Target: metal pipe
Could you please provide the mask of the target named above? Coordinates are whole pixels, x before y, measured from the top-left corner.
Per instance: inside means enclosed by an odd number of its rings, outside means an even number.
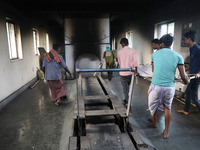
[[[130,71],[134,72],[135,70],[135,68],[115,68],[113,69],[76,69],[76,72],[115,72],[126,71]]]
[[[131,105],[131,102],[133,93],[134,85],[135,75],[136,74],[132,73],[131,84],[130,83],[129,96],[128,103],[126,115],[128,116],[129,114],[130,109]]]

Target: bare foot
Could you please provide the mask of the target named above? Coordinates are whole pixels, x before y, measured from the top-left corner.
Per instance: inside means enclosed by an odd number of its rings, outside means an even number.
[[[182,113],[186,115],[190,114],[189,113],[183,110],[177,110],[177,112]]]
[[[57,101],[56,99],[55,105],[57,105],[57,106],[61,105],[61,100],[59,98]]]
[[[170,134],[167,130],[164,130],[163,134],[163,138],[166,139],[168,139]]]
[[[155,122],[152,118],[148,118],[148,121],[153,124],[154,128],[157,128],[158,126],[156,122],[156,120]]]

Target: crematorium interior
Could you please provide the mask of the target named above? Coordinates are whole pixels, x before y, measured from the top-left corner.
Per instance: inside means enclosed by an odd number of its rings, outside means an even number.
[[[175,92],[170,111],[170,124],[167,139],[163,135],[165,131],[166,121],[165,111],[157,111],[157,127],[152,123],[150,111],[148,105],[148,92],[152,78],[152,55],[157,52],[152,46],[152,39],[159,39],[166,34],[172,35],[174,40],[171,46],[172,50],[180,54],[183,58],[185,69],[189,66],[192,59],[190,48],[185,42],[184,34],[189,31],[196,31],[195,44],[200,45],[200,0],[194,0],[80,0],[46,0],[22,1],[0,0],[0,53],[1,57],[0,62],[0,150],[200,150],[200,114],[196,103],[191,100],[189,114],[180,113],[176,110],[182,110],[186,104],[186,89],[188,85],[178,81],[174,81]],[[60,89],[52,90],[49,79],[45,79],[42,70],[46,56],[50,56],[51,62],[55,62],[57,57],[51,51],[56,44],[61,47],[60,54],[71,75],[65,69],[61,69],[61,80],[65,88],[66,96],[63,101],[52,101],[53,92]],[[136,72],[135,68],[121,68],[118,59],[119,51],[123,48],[120,42],[122,38],[128,39],[128,46],[136,51],[138,64],[137,69],[140,76],[134,76]],[[129,95],[128,104],[122,103],[125,98],[119,70],[131,72],[132,78],[129,88]],[[106,67],[106,62],[101,60],[109,44],[116,61],[115,66],[111,71]],[[179,69],[175,69],[175,76],[180,77]],[[110,71],[112,75],[112,81],[108,80]],[[200,100],[200,91],[197,86],[197,93]],[[200,51],[197,58],[200,63]],[[188,77],[193,75],[186,71]]]

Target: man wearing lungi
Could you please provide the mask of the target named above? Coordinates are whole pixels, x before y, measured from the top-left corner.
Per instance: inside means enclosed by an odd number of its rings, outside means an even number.
[[[122,38],[120,42],[121,45],[123,49],[120,50],[117,55],[118,61],[120,68],[130,68],[135,67],[135,75],[137,76],[139,75],[137,71],[138,62],[137,61],[137,55],[135,50],[127,46],[129,45],[128,40],[127,38]],[[123,88],[124,98],[125,96],[124,103],[126,106],[129,96],[128,97],[129,92],[129,88],[131,81],[132,76],[132,72],[130,71],[131,72],[127,71],[129,72],[119,72],[120,76],[121,83]]]
[[[191,76],[195,76],[195,78],[191,80],[189,85],[187,86],[186,91],[186,101],[185,106],[183,110],[177,110],[177,112],[184,113],[182,114],[188,115],[190,107],[191,100],[193,101],[200,113],[200,101],[198,98],[198,91],[200,83],[200,46],[198,46],[195,42],[195,31],[189,31],[184,34],[185,40],[185,44],[189,46],[190,48],[190,67],[187,69],[191,71],[190,72]]]
[[[56,43],[53,47],[53,49],[51,49],[49,53],[45,53],[44,55],[45,57],[43,61],[43,69],[45,73],[45,79],[46,79],[51,90],[52,101],[55,101],[55,105],[59,106],[61,104],[61,100],[63,100],[66,96],[66,92],[63,81],[61,77],[61,70],[60,72],[61,67],[65,69],[65,71],[69,73],[70,77],[70,79],[73,79],[73,77],[69,70],[68,69],[65,62],[63,58],[59,53],[61,49],[61,47],[57,44]]]
[[[165,111],[165,128],[163,134],[163,138],[168,138],[169,136],[169,130],[168,132],[170,122],[171,114],[171,106],[172,102],[175,92],[175,88],[174,84],[176,68],[178,67],[178,69],[180,73],[181,78],[185,84],[189,84],[189,80],[186,74],[185,75],[184,62],[183,57],[178,53],[171,49],[170,48],[172,44],[173,40],[173,37],[169,34],[165,34],[160,38],[161,48],[163,48],[153,53],[152,56],[153,75],[151,84],[148,91],[149,96],[148,97],[148,105],[152,118],[148,119],[153,123],[154,127],[157,127],[156,118],[156,114],[157,110]]]

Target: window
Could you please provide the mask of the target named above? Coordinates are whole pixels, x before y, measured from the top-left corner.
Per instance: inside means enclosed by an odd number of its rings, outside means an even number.
[[[115,35],[112,40],[112,50],[116,50],[116,44]]]
[[[174,37],[174,31],[175,23],[173,22],[167,22],[158,24],[155,25],[154,38],[159,38],[157,39],[161,38],[164,34],[172,34]],[[171,48],[173,49],[173,42]]]
[[[38,51],[39,43],[39,33],[37,29],[33,29],[33,39],[34,49],[34,53],[37,55],[39,55],[39,49]]]
[[[15,24],[16,23],[12,21],[13,20],[10,20],[10,19],[6,21],[7,36],[8,40],[9,53],[10,59],[14,60],[15,59],[22,59],[22,53],[21,38],[19,26]]]
[[[45,33],[46,39],[46,51],[49,52],[49,37],[48,33]]]
[[[166,22],[168,23],[156,24],[155,27],[154,38],[160,38],[165,34],[170,34],[170,32],[173,36],[174,34],[174,22]]]
[[[133,33],[131,32],[127,32],[126,35],[127,40],[128,39],[130,49],[131,48],[133,48]]]

